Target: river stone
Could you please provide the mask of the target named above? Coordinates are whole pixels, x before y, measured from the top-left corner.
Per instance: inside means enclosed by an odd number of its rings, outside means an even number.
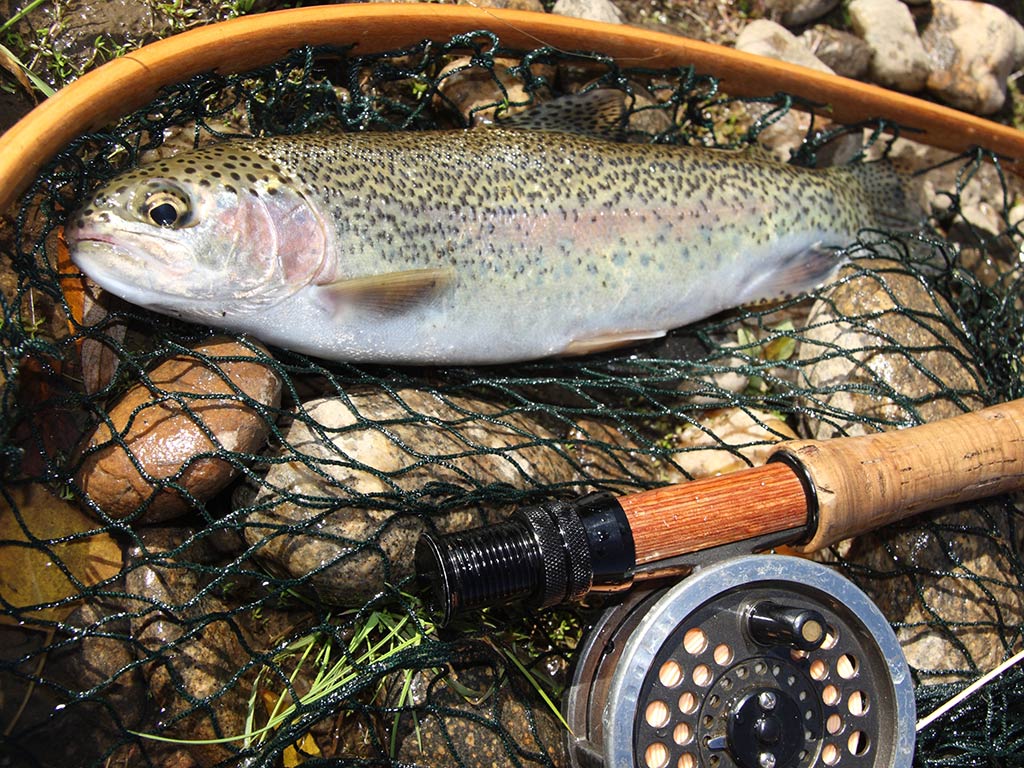
[[[814,303],[803,331],[798,354],[807,387],[818,393],[805,399],[807,428],[813,438],[824,439],[842,435],[861,435],[875,430],[860,423],[859,417],[898,427],[933,421],[982,407],[982,377],[972,364],[970,354],[956,335],[957,319],[945,299],[931,291],[921,278],[908,273],[898,262],[881,259],[860,259],[841,268],[836,285]],[[912,410],[897,402],[897,397],[913,401]],[[813,415],[827,409],[829,417]]]
[[[828,408],[831,418],[807,419],[812,436],[824,439],[840,433],[855,435],[873,431],[856,421],[856,415],[881,420],[887,429],[948,418],[983,406],[980,375],[973,367],[969,353],[952,331],[957,326],[949,306],[918,278],[903,271],[896,263],[880,259],[858,261],[842,269],[839,284],[813,306],[799,351],[809,386],[822,393],[804,403],[812,409]],[[1021,587],[1012,585],[1015,544],[1008,515],[997,510],[979,508],[941,510],[839,544],[845,566],[854,568],[860,584],[896,628],[909,662],[927,683],[949,682],[943,670],[987,669],[1001,660],[1004,648],[999,626],[1018,627],[1024,616]],[[895,401],[896,394],[916,400],[912,412]],[[945,387],[959,392],[959,399],[945,392]],[[856,391],[863,386],[876,394]]]
[[[409,690],[412,699],[405,702],[405,707],[415,707],[416,717],[407,709],[400,715],[396,730],[396,757],[401,764],[479,768],[509,765],[568,765],[564,726],[519,673],[508,667],[503,675],[500,668],[486,665],[454,669],[450,666],[440,672],[416,672]],[[405,687],[405,675],[395,675],[385,687],[388,700],[397,701],[396,693]]]
[[[394,509],[414,497],[431,506],[486,489],[527,489],[576,482],[579,473],[570,453],[559,449],[555,435],[522,414],[504,413],[500,407],[474,399],[401,388],[393,394],[385,391],[353,394],[345,398],[324,398],[305,403],[284,437],[284,448],[271,466],[251,508],[238,511],[247,515],[244,534],[256,558],[273,572],[300,579],[328,604],[359,606],[387,584],[397,584],[412,574],[413,549],[426,524],[422,517]],[[465,508],[435,516],[434,520],[445,531],[486,523],[487,517],[479,508]]]
[[[848,6],[851,24],[856,34],[862,38],[871,50],[870,76],[874,81],[884,86],[907,92],[915,92],[923,89],[931,71],[930,60],[918,36],[912,15],[906,5],[899,0],[851,0]]]
[[[817,58],[807,47],[802,40],[781,25],[765,19],[760,19],[751,22],[745,26],[738,36],[735,46],[737,50],[795,64],[819,71],[831,74],[832,70]]]
[[[823,24],[818,24],[802,33],[799,38],[814,56],[838,75],[855,79],[863,79],[867,74],[871,60],[871,51],[863,40],[855,35]]]
[[[773,18],[778,18],[781,23],[787,27],[800,27],[829,13],[839,4],[839,0],[765,0],[764,6],[770,13]]]
[[[689,479],[719,475],[764,464],[778,441],[797,438],[790,426],[778,416],[753,409],[727,408],[707,413],[701,420],[699,427],[688,423],[674,438],[673,443],[680,449],[672,457],[673,462],[683,472],[672,478],[672,482],[684,482]]]
[[[131,634],[140,650],[151,660],[144,667],[152,715],[138,730],[189,742],[185,746],[199,765],[214,765],[233,758],[242,743],[202,744],[198,741],[244,734],[250,697],[260,665],[252,662],[255,655],[269,651],[279,638],[294,635],[295,627],[308,622],[308,615],[283,611],[270,604],[261,604],[256,611],[247,606],[261,595],[256,568],[250,564],[240,573],[236,561],[233,574],[226,571],[215,547],[204,538],[195,538],[190,530],[181,528],[147,528],[140,532],[135,543],[129,548],[124,587],[130,604]],[[231,595],[241,595],[247,607],[241,608],[227,601]]]
[[[552,13],[589,20],[614,24],[622,24],[624,19],[622,12],[611,0],[557,0],[552,9]]]
[[[501,112],[501,118],[529,110],[532,104],[521,76],[510,74],[509,69],[520,64],[519,60],[495,57],[493,71],[483,67],[474,66],[471,57],[460,57],[451,61],[442,69],[437,93],[434,98],[434,107],[454,111],[466,125],[493,124],[498,106],[507,100],[509,106]],[[531,68],[532,75],[539,78],[554,79],[557,69],[550,64],[534,63]]]
[[[928,90],[944,102],[962,110],[984,115],[996,113],[1005,103],[1008,76],[1024,63],[1024,29],[1019,22],[995,5],[967,0],[935,0],[932,4],[932,16],[920,38],[932,61],[931,73],[927,81]]]
[[[149,382],[136,383],[109,410],[109,419],[120,440],[114,441],[107,423],[100,423],[82,446],[82,461],[74,477],[84,493],[104,514],[116,519],[131,517],[134,524],[165,521],[185,514],[192,508],[183,495],[163,481],[172,481],[201,502],[212,498],[239,474],[234,463],[203,455],[218,450],[250,454],[262,448],[270,429],[262,411],[239,400],[236,390],[255,400],[260,407],[278,407],[282,382],[268,362],[270,354],[259,345],[218,337],[196,346],[195,351],[215,359],[210,364],[191,354],[177,354],[160,364],[148,374]],[[216,363],[217,357],[244,358]],[[209,400],[209,395],[224,395]],[[166,395],[180,395],[181,400]]]
[[[978,673],[995,668],[1018,638],[1015,631],[1024,621],[1024,589],[1015,577],[1022,543],[1017,511],[994,503],[963,508],[951,508],[921,515],[902,524],[869,533],[850,541],[843,562],[859,574],[858,583],[893,625],[907,660],[923,685],[973,679]]]

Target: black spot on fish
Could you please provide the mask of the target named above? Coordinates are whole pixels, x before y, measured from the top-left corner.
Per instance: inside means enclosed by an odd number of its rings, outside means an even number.
[[[231,179],[237,181],[239,181],[241,178],[238,172],[232,171],[230,174]]]
[[[222,173],[219,171],[213,171],[210,175],[214,178],[218,178],[218,179],[222,177]]]
[[[249,173],[247,174],[246,175],[246,179],[251,183],[255,183],[257,182],[257,178],[254,174],[250,173]]]
[[[200,187],[207,188],[211,187],[211,183],[208,179],[204,178],[198,181]]]

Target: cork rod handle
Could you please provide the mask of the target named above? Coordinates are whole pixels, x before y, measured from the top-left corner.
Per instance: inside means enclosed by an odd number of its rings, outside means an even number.
[[[904,430],[846,439],[794,441],[781,444],[774,453],[785,452],[803,466],[815,489],[818,507],[818,523],[811,539],[797,547],[802,551],[813,551],[844,539],[923,512],[953,503],[975,500],[1024,488],[1024,400],[1016,400],[968,414]]]

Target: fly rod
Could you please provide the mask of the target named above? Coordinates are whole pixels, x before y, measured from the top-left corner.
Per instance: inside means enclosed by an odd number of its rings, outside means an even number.
[[[737,547],[751,552],[788,544],[805,553],[929,510],[1024,488],[1024,400],[1016,400],[945,420],[897,431],[823,441],[803,440],[779,443],[764,466],[622,496],[599,492],[568,501],[554,500],[518,509],[503,524],[443,536],[423,535],[416,550],[417,569],[445,623],[462,611],[521,599],[541,608],[577,600],[591,592],[627,589],[635,580],[665,576],[691,566],[702,554]]]

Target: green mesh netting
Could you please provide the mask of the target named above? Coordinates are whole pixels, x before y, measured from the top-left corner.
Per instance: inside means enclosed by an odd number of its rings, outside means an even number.
[[[17,283],[2,297],[0,597],[0,719],[4,765],[533,765],[565,765],[564,728],[552,711],[595,605],[536,614],[512,607],[440,632],[416,597],[410,551],[421,530],[452,530],[499,519],[517,505],[594,488],[626,492],[758,463],[771,442],[796,435],[823,438],[908,426],[1021,396],[1020,232],[1013,183],[987,153],[924,156],[938,236],[869,233],[849,250],[851,265],[815,296],[714,317],[660,341],[615,353],[502,367],[422,369],[332,364],[181,324],[108,299],[67,332],[64,292],[76,274],[58,268],[58,228],[85,192],[120,170],[166,151],[234,134],[453,127],[584,87],[618,88],[628,94],[627,140],[737,147],[799,119],[785,94],[739,102],[689,68],[666,71],[622,68],[606,57],[540,48],[525,54],[502,50],[495,35],[481,32],[380,55],[354,55],[346,49],[304,49],[271,66],[237,76],[203,75],[165,89],[154,103],[106,131],[78,138],[39,175],[3,244]],[[922,714],[1020,647],[1024,622],[1024,573],[1018,510],[1010,498],[920,517],[821,554],[877,601],[907,650]],[[918,738],[917,763],[947,766],[1012,764],[1024,749],[1024,676],[1013,670]],[[838,128],[805,121],[793,161],[811,164],[843,142],[874,150],[888,143],[879,124]],[[93,500],[112,465],[131,488],[101,505]],[[186,462],[162,463],[174,435],[193,440]]]

